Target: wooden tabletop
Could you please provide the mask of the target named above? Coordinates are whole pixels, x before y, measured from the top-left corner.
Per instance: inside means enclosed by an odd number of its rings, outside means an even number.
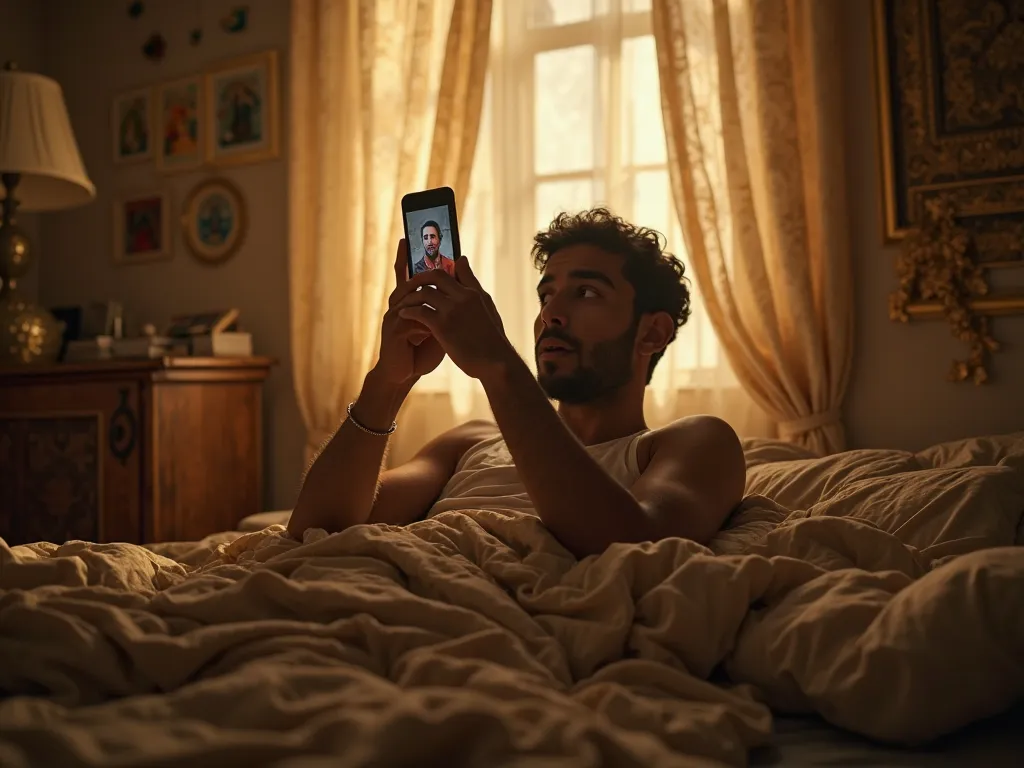
[[[160,381],[256,380],[265,378],[277,361],[273,358],[261,356],[243,357],[212,357],[167,356],[158,358],[144,359],[126,358],[39,365],[0,367],[0,385],[22,385],[69,377],[82,378],[140,377]]]

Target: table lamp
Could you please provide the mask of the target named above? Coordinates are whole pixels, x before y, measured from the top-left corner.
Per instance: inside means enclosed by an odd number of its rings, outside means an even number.
[[[86,174],[72,129],[60,86],[52,79],[36,74],[19,71],[14,62],[8,62],[0,72],[0,367],[55,363],[61,347],[63,327],[47,310],[34,304],[19,293],[17,281],[29,272],[33,260],[29,240],[16,221],[17,211],[50,211],[71,208],[90,202],[95,196],[95,188]]]

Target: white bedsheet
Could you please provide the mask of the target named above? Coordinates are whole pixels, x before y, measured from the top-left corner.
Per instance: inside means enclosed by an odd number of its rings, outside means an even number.
[[[481,765],[647,766],[745,764],[750,749],[771,743],[773,712],[816,713],[843,729],[896,744],[920,744],[1006,709],[1024,692],[1024,549],[1014,544],[1024,511],[1024,440],[1017,436],[970,449],[918,454],[855,452],[828,459],[780,458],[781,447],[750,447],[751,496],[710,549],[682,540],[614,547],[578,563],[530,516],[450,512],[405,528],[358,526],[333,536],[311,529],[300,545],[274,526],[250,534],[223,534],[199,545],[41,544],[0,550],[0,766]]]

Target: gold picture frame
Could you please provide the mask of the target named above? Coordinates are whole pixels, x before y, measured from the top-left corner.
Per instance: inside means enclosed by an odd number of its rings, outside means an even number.
[[[224,62],[205,74],[207,137],[206,161],[213,166],[228,166],[261,162],[276,159],[280,153],[280,121],[278,54],[274,49]]]
[[[113,162],[117,165],[129,164],[143,162],[153,158],[155,142],[153,92],[151,87],[141,87],[116,94],[112,99],[110,132]]]
[[[206,159],[206,113],[205,78],[200,74],[160,83],[154,90],[154,152],[157,169],[164,174],[194,170],[202,166]]]
[[[203,181],[192,190],[182,207],[181,224],[185,243],[197,260],[208,265],[218,265],[224,263],[238,252],[245,240],[248,228],[248,216],[242,191],[235,184],[224,178],[214,178]]]
[[[879,142],[882,185],[882,217],[886,244],[900,243],[920,224],[926,204],[941,197],[955,209],[957,222],[969,233],[977,260],[993,290],[969,301],[970,309],[986,316],[1024,313],[1024,273],[1024,121],[1008,106],[1019,101],[1024,85],[1000,73],[1000,58],[985,53],[1000,42],[1001,28],[994,15],[986,15],[985,5],[967,0],[873,0],[876,96],[879,110]],[[909,304],[907,315],[924,318],[942,317],[942,306],[937,302]]]
[[[113,263],[119,265],[141,264],[172,259],[173,255],[170,223],[171,215],[169,194],[161,190],[155,190],[119,195],[113,204]]]

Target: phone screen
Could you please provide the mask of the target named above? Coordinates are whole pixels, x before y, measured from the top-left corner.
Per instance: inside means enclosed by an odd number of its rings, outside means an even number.
[[[405,211],[405,226],[407,234],[410,259],[410,275],[440,268],[454,277],[455,260],[457,256],[457,232],[452,231],[455,219],[448,205],[438,205],[431,207]]]

